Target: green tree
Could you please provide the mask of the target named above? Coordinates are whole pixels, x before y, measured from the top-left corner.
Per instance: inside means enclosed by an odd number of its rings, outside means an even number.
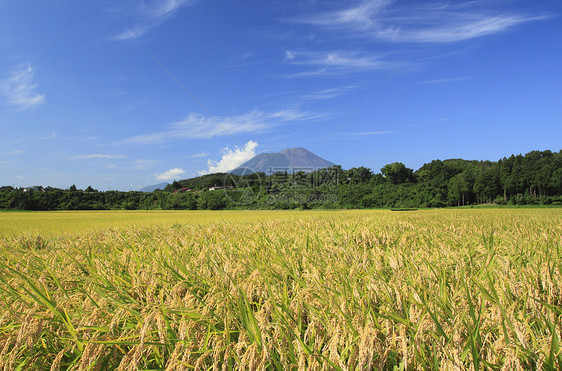
[[[479,171],[476,177],[474,185],[474,190],[478,197],[480,202],[492,202],[500,193],[500,181],[498,172],[496,166],[492,166],[483,168]]]
[[[457,206],[464,206],[468,200],[468,196],[470,192],[470,185],[466,174],[463,172],[452,177],[449,181],[449,187],[448,185],[449,193],[449,199],[452,204],[457,204]]]
[[[365,167],[361,166],[361,167],[349,169],[346,173],[347,179],[348,182],[352,184],[365,183],[369,181],[372,175],[372,174],[371,170]]]
[[[400,184],[409,181],[413,180],[413,170],[406,167],[403,163],[396,162],[394,163],[385,165],[381,170],[381,173],[393,184]]]

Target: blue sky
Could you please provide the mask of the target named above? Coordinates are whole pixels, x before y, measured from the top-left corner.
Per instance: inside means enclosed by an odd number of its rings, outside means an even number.
[[[414,170],[431,160],[453,158],[491,160],[536,149],[560,151],[562,134],[562,3],[558,1],[387,1],[219,1],[191,0],[97,1],[91,2],[2,0],[0,10],[0,185],[69,187],[130,190],[153,184],[231,168],[255,154],[300,146],[344,167],[366,166],[378,172],[383,165],[399,160]]]

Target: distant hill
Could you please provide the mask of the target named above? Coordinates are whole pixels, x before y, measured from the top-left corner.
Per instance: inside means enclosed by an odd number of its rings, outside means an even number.
[[[300,171],[309,172],[319,169],[334,166],[335,164],[320,157],[309,151],[304,148],[290,148],[277,153],[267,153],[259,154],[230,172],[237,175],[250,174],[256,172],[262,172],[267,174],[271,174],[275,172],[286,172],[291,173]]]
[[[157,189],[164,190],[164,188],[170,183],[165,182],[157,184],[148,186],[147,186],[139,190],[141,192],[151,192],[157,190]]]

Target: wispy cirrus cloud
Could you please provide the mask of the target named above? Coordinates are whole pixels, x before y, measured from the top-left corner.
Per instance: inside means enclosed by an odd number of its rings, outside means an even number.
[[[187,158],[200,158],[209,156],[209,153],[207,152],[199,152],[201,153],[197,153],[190,155],[188,155]]]
[[[426,43],[445,43],[456,42],[489,35],[505,31],[524,23],[546,18],[546,15],[522,14],[495,10],[493,3],[479,2],[473,1],[460,4],[440,3],[427,3],[421,2],[417,5],[400,6],[397,2],[389,0],[368,0],[360,2],[353,6],[339,9],[334,11],[312,14],[293,20],[298,23],[307,24],[353,36],[368,37],[389,42]]]
[[[252,51],[249,51],[244,53],[234,56],[231,61],[226,64],[230,67],[235,67],[246,66],[252,64],[251,60],[256,58],[256,52]]]
[[[468,76],[461,76],[457,77],[451,77],[434,79],[422,81],[421,83],[428,84],[438,84],[456,82],[464,81],[472,79],[474,77]]]
[[[144,35],[151,29],[159,25],[170,16],[183,6],[195,3],[193,0],[154,0],[150,2],[142,2],[138,8],[130,11],[135,23],[132,27],[127,27],[124,31],[112,37],[113,40],[119,41],[134,40]]]
[[[351,132],[347,132],[336,134],[337,136],[348,139],[355,139],[367,136],[372,136],[387,135],[396,133],[393,131],[383,130],[381,131],[365,131]]]
[[[130,40],[134,40],[145,34],[148,30],[148,28],[146,27],[142,27],[137,25],[131,28],[127,28],[122,32],[114,36],[112,39],[118,41]]]
[[[455,24],[453,22],[444,25],[426,29],[421,28],[409,30],[399,30],[390,37],[398,41],[428,43],[444,43],[455,42],[489,35],[505,31],[517,25],[530,21],[545,18],[540,16],[534,17],[530,16],[502,14],[500,15],[475,15],[472,17],[465,17],[459,16]]]
[[[322,100],[334,98],[342,95],[357,87],[355,86],[346,86],[342,87],[334,88],[324,89],[305,94],[302,97],[303,100]]]
[[[263,132],[280,125],[290,122],[312,120],[324,117],[324,115],[301,111],[297,109],[286,109],[281,111],[267,112],[257,110],[253,110],[244,114],[229,116],[217,116],[213,118],[196,113],[192,113],[184,120],[170,124],[167,130],[160,132],[141,135],[125,139],[119,143],[123,144],[153,144],[166,142],[179,139],[209,139],[214,137],[244,133],[254,133]]]
[[[286,62],[294,65],[309,66],[317,68],[310,71],[305,71],[290,75],[287,77],[311,77],[329,74],[343,74],[367,70],[392,68],[396,65],[375,56],[364,55],[356,51],[346,51],[342,50],[328,51],[300,51],[286,50],[284,58]]]
[[[123,155],[118,155],[100,154],[90,154],[86,155],[77,155],[72,157],[72,159],[117,159],[123,158],[127,157]]]
[[[308,15],[302,18],[298,18],[293,20],[295,22],[345,30],[362,31],[366,31],[374,27],[375,16],[378,15],[394,1],[387,0],[373,0],[371,1],[361,1],[358,5],[333,11],[320,13],[313,15]]]
[[[4,96],[6,104],[16,107],[20,112],[28,109],[34,109],[45,103],[45,95],[43,94],[37,93],[38,84],[34,80],[34,76],[37,70],[28,62],[16,66],[12,71],[9,77],[3,80],[0,80],[0,93]]]

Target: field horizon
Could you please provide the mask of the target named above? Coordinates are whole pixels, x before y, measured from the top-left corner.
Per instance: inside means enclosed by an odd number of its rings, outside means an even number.
[[[202,224],[210,224],[225,221],[257,221],[265,215],[282,219],[301,217],[315,217],[341,214],[349,214],[366,215],[370,213],[401,212],[417,212],[465,210],[558,210],[562,210],[559,205],[508,205],[483,204],[481,205],[439,208],[393,209],[389,208],[379,209],[331,209],[295,210],[161,210],[117,210],[29,211],[0,210],[0,235],[6,237],[16,237],[21,235],[47,237],[69,236],[97,232],[117,227],[160,226],[189,223]]]

